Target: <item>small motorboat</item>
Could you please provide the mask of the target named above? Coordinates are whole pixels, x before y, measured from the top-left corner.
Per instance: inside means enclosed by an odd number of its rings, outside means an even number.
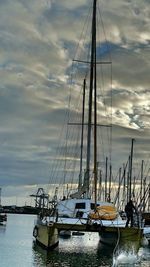
[[[71,231],[69,230],[62,230],[59,232],[59,236],[65,238],[67,238],[71,237]]]
[[[76,231],[72,232],[72,235],[75,236],[83,236],[84,234],[84,233],[79,231]]]

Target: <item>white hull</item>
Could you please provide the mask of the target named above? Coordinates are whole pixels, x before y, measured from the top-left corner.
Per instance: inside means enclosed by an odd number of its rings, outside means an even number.
[[[58,236],[58,232],[57,228],[55,228],[53,224],[36,224],[33,231],[33,235],[35,238],[37,243],[43,247],[43,248],[48,249],[52,249],[58,245],[59,241]]]

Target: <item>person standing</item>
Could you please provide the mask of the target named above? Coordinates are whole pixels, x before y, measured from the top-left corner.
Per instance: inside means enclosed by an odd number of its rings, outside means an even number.
[[[130,226],[133,227],[133,217],[134,209],[136,212],[136,209],[134,205],[133,204],[132,200],[130,200],[125,207],[125,210],[127,218],[126,227],[128,227],[129,223],[130,222],[131,222]]]

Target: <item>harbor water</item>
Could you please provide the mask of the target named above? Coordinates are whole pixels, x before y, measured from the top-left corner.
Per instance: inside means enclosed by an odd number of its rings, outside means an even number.
[[[150,248],[146,243],[141,247],[138,252],[130,251],[117,251],[117,247],[111,247],[103,245],[99,242],[99,237],[97,233],[88,233],[82,236],[72,236],[68,239],[60,238],[59,247],[52,251],[47,252],[34,243],[34,239],[32,235],[34,223],[36,216],[32,215],[27,215],[9,214],[8,216],[7,225],[0,225],[0,267],[71,267],[117,267],[121,266],[150,267]]]

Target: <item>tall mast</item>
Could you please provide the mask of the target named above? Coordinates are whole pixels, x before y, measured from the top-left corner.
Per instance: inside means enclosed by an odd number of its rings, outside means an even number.
[[[93,54],[94,60],[94,66],[93,64],[94,72],[94,195],[95,209],[96,211],[97,201],[97,79],[96,74],[97,76],[96,69],[97,65],[96,64],[96,1],[94,1],[94,8],[93,25],[93,31],[94,39],[93,37],[94,45],[93,43],[94,49],[94,56]]]
[[[84,126],[84,120],[85,104],[85,93],[86,81],[84,78],[83,87],[83,93],[82,108],[82,121],[81,136],[81,146],[80,161],[80,168],[79,177],[78,188],[78,192],[80,192],[82,187],[82,163],[83,147],[83,142]]]
[[[92,114],[92,104],[93,90],[93,86],[95,91],[94,97],[94,101],[96,97],[96,6],[97,0],[94,0],[93,3],[93,9],[92,28],[92,36],[91,53],[90,72],[90,80],[89,97],[89,101],[88,120],[88,124],[87,143],[87,151],[86,166],[86,170],[84,180],[84,189],[85,187],[87,197],[89,197],[89,193],[90,167],[90,161],[91,155],[90,157],[91,151],[91,134]],[[94,177],[95,183],[97,179],[96,176],[97,175],[96,170],[97,169],[96,164],[97,159],[96,158],[96,133],[95,128],[96,130],[96,104],[94,104],[94,111],[95,109],[94,116]],[[96,198],[96,190],[95,191],[95,200]],[[96,185],[95,188],[96,189]]]
[[[143,172],[144,160],[142,160],[141,169],[141,177],[140,190],[140,203],[141,201],[143,196],[142,192],[143,194]]]
[[[112,176],[112,166],[110,163],[109,170],[109,186],[108,197],[107,201],[110,202],[111,202],[111,190]]]
[[[134,139],[132,139],[131,147],[130,162],[129,178],[129,198],[130,200],[132,196],[131,192],[132,186],[132,168],[133,154],[133,147]]]
[[[105,201],[107,201],[107,180],[108,166],[108,157],[106,157],[105,170],[106,168],[105,173]]]

